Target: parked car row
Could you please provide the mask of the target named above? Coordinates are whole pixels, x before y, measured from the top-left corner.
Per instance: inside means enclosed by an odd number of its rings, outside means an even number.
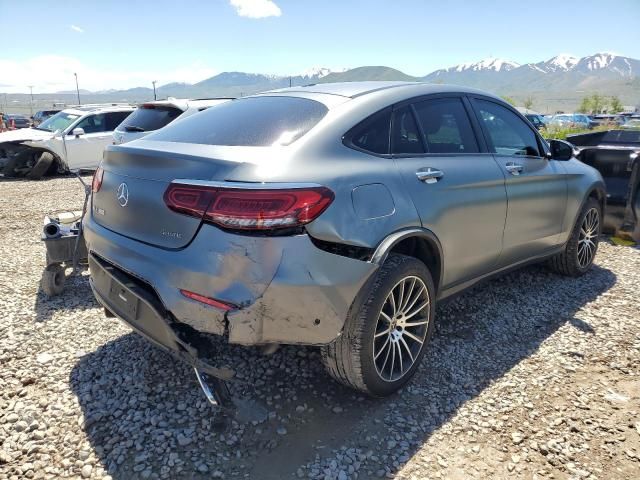
[[[175,120],[184,118],[229,100],[229,98],[188,100],[174,99],[145,103],[138,107],[128,104],[87,105],[68,108],[53,114],[33,128],[26,128],[0,134],[0,171],[6,176],[26,176],[32,179],[37,179],[44,175],[80,169],[95,170],[101,161],[104,148],[111,143],[118,144],[140,138],[162,127]],[[40,112],[39,118],[44,118],[49,112]]]

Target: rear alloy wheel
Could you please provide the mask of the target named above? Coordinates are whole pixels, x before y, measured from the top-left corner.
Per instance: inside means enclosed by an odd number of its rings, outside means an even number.
[[[434,328],[435,302],[435,291],[431,274],[424,263],[413,257],[392,253],[374,276],[365,285],[350,310],[341,335],[333,343],[322,348],[322,359],[329,374],[343,384],[376,397],[391,395],[410,380],[419,366]]]
[[[380,312],[373,341],[373,358],[376,370],[381,379],[391,382],[402,378],[412,367],[425,341],[430,320],[428,307],[431,301],[426,285],[419,277],[409,276],[402,279],[390,292]]]
[[[563,252],[552,258],[549,262],[549,266],[556,272],[564,275],[576,277],[584,274],[591,268],[597,251],[601,229],[601,207],[598,201],[593,198],[589,198],[578,216],[577,220]]]

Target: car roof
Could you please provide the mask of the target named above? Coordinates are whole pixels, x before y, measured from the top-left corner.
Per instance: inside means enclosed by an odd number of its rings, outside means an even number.
[[[264,95],[272,93],[285,94],[289,93],[295,95],[296,93],[330,95],[335,95],[345,97],[353,98],[385,90],[406,91],[411,91],[412,95],[453,92],[460,93],[471,93],[487,95],[487,93],[479,90],[463,86],[443,84],[434,84],[422,82],[392,81],[361,81],[357,82],[344,82],[312,84],[301,86],[291,87],[263,92],[256,95]]]

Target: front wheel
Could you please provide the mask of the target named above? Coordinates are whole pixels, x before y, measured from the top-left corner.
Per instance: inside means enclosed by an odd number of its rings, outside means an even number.
[[[376,274],[375,278],[364,287],[360,302],[356,301],[349,312],[342,334],[336,341],[322,349],[322,358],[329,374],[341,383],[376,397],[382,397],[394,393],[409,381],[418,368],[434,329],[435,301],[435,290],[431,275],[424,263],[412,257],[398,254],[391,254]]]
[[[591,267],[594,261],[598,246],[601,232],[601,220],[602,210],[598,201],[593,198],[589,198],[579,214],[575,225],[565,247],[564,251],[552,258],[549,262],[550,267],[556,272],[564,275],[576,277],[585,274]]]

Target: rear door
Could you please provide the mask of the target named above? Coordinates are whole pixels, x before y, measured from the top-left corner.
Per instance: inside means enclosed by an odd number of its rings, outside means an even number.
[[[434,232],[441,242],[444,256],[445,272],[443,287],[449,287],[491,271],[496,265],[502,249],[502,240],[507,208],[504,175],[491,154],[487,153],[482,139],[478,137],[478,126],[471,121],[469,103],[461,96],[434,96],[421,99],[395,107],[392,123],[392,153],[419,214],[424,227]]]
[[[504,236],[504,248],[499,265],[508,265],[544,253],[558,244],[567,201],[567,187],[565,173],[557,161],[546,158],[543,142],[526,121],[508,107],[484,97],[474,97],[472,101],[478,119],[482,126],[487,145],[505,175],[508,200],[508,210]]]
[[[102,159],[104,148],[108,145],[112,143],[112,131],[132,112],[126,111],[124,112],[110,112],[106,113],[89,115],[83,119],[68,132],[64,139],[67,157],[67,164],[70,169],[96,169]],[[85,133],[79,136],[75,136],[72,131],[76,128],[82,128]]]

